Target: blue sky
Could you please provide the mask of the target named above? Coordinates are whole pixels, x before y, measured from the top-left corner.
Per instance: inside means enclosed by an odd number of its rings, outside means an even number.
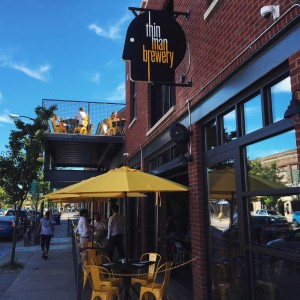
[[[68,100],[75,100],[107,102],[125,102],[125,62],[121,59],[127,27],[134,17],[128,6],[139,7],[142,0],[115,0],[109,1],[95,0],[2,0],[0,14],[0,152],[4,151],[10,132],[15,126],[7,115],[11,113],[34,117],[34,108],[42,103],[42,98]]]

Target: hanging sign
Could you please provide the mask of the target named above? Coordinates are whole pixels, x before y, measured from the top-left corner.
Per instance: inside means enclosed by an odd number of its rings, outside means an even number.
[[[133,81],[139,81],[169,83],[174,83],[175,79],[175,70],[184,57],[186,49],[186,39],[184,31],[171,13],[167,11],[147,11],[137,16],[130,24],[128,28],[122,58],[130,62],[130,79]]]

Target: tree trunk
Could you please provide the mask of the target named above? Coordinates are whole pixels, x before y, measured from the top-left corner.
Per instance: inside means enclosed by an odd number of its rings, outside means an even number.
[[[14,226],[13,239],[11,255],[10,265],[14,265],[15,263],[15,253],[16,249],[17,235],[17,230],[19,222],[19,218],[20,212],[23,202],[22,200],[21,203],[17,206],[17,210],[16,208],[16,204],[15,206],[16,224],[15,228]]]

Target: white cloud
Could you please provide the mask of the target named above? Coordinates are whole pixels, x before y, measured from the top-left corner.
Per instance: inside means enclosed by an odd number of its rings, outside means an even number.
[[[42,81],[47,81],[49,76],[49,74],[50,66],[46,64],[46,65],[39,66],[37,69],[32,69],[28,67],[23,64],[19,64],[15,63],[12,65],[12,69],[13,68],[24,73],[29,76]]]
[[[106,97],[106,100],[112,101],[117,100],[121,100],[125,101],[125,83],[121,83],[121,84],[117,86],[115,90],[110,96]]]
[[[98,72],[93,73],[95,74],[90,74],[89,76],[89,80],[97,85],[101,84],[100,83],[100,73]]]
[[[101,36],[111,40],[119,39],[122,37],[120,33],[123,28],[123,24],[130,18],[129,14],[126,14],[125,16],[121,18],[118,22],[113,25],[110,25],[105,28],[100,26],[96,23],[89,24],[87,27],[89,30],[95,33],[99,36]]]
[[[0,54],[0,66],[3,67],[8,67],[14,69],[23,73],[33,78],[43,81],[47,81],[49,77],[49,71],[51,67],[47,64],[42,65],[36,68],[31,68],[22,63],[15,62],[12,57],[6,54]]]
[[[13,120],[9,117],[9,112],[8,110],[4,110],[4,113],[1,113],[0,116],[0,123],[6,123],[13,124]]]
[[[291,92],[291,84],[290,77],[287,77],[287,78],[283,80],[277,84],[272,88],[272,91],[276,93],[277,92]]]

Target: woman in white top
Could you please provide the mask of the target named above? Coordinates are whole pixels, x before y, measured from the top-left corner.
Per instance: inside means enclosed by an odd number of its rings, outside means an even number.
[[[45,259],[47,259],[50,246],[51,237],[53,236],[54,230],[54,222],[51,218],[50,220],[50,213],[48,210],[45,214],[44,219],[43,217],[40,221],[40,223],[37,229],[37,232],[41,231],[40,240],[42,252],[43,252],[42,257]]]

